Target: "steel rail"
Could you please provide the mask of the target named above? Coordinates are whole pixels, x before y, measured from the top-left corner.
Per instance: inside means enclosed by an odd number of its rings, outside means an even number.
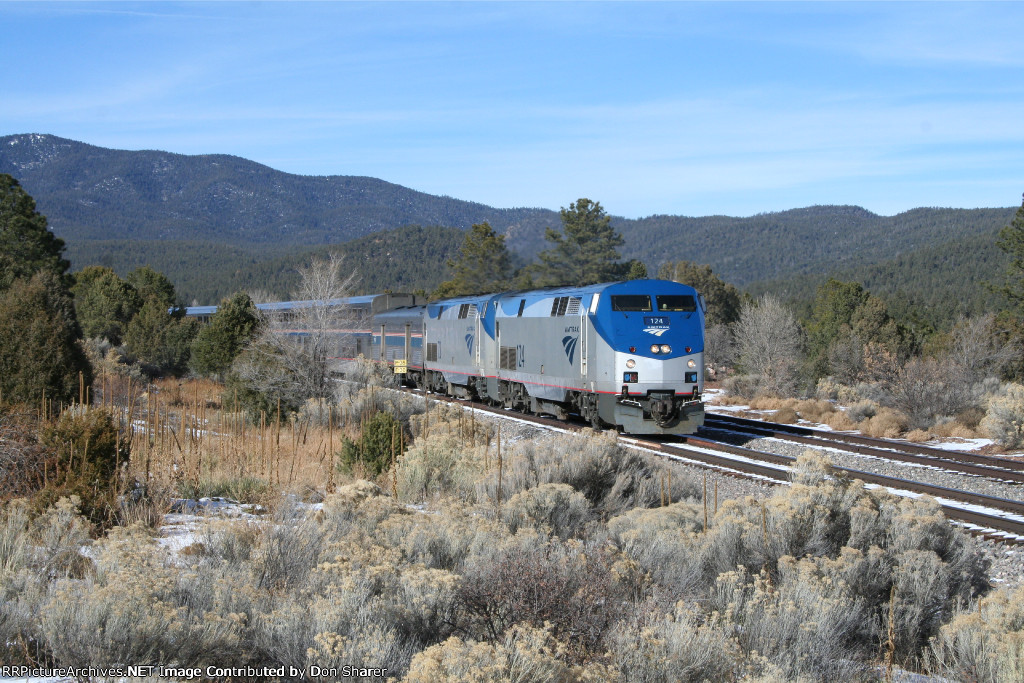
[[[833,471],[848,477],[887,488],[931,495],[936,498],[987,508],[1018,515],[1024,515],[1024,502],[980,494],[843,467],[833,467]],[[946,516],[990,529],[1007,532],[1020,537],[1016,542],[1024,543],[1024,521],[987,513],[945,503],[940,499],[939,503]],[[794,457],[768,453],[693,437],[685,437],[686,443],[786,466],[791,467],[797,462]],[[733,463],[729,467],[780,480],[789,479],[771,474],[780,472],[777,468],[753,467],[748,462],[723,459]],[[667,444],[658,449],[669,452],[676,449],[689,458],[700,452]],[[646,447],[653,447],[654,442],[647,442]]]
[[[786,425],[728,415],[705,413],[705,423],[742,425],[747,428],[771,431],[773,435],[797,441],[797,437],[813,438],[833,443],[850,444],[842,448],[854,452],[891,458],[894,449],[898,449],[903,455],[916,454],[926,456],[941,461],[948,461],[981,466],[995,471],[1004,470],[1024,472],[1024,461],[1019,461],[952,450],[940,449],[906,442],[875,438],[854,434],[821,430],[795,425]],[[929,464],[927,460],[922,460],[922,464]],[[988,473],[983,476],[994,476]]]
[[[650,438],[623,436],[623,440],[642,448],[659,451],[667,455],[703,464],[719,471],[730,470],[747,476],[752,475],[780,484],[791,482],[791,471],[796,462],[794,457],[764,452],[693,436],[674,437],[691,447],[665,441],[655,441]],[[1024,516],[1024,502],[990,496],[843,467],[833,466],[832,470],[842,476],[887,488],[931,495],[939,498]],[[969,530],[974,534],[1011,544],[1024,544],[1024,521],[944,503],[939,499],[938,504],[948,518],[982,528]],[[576,431],[587,426],[550,418],[545,418],[438,394],[427,394],[417,390],[407,390],[411,393],[433,400],[466,406],[481,412],[555,428]],[[693,447],[742,456],[742,460],[713,454]],[[991,533],[992,531],[1012,534],[1015,538]]]
[[[956,458],[950,459],[942,456],[942,449],[933,449],[934,455],[919,455],[899,450],[903,447],[903,443],[884,441],[891,446],[885,449],[872,446],[852,444],[843,439],[830,437],[828,432],[818,431],[812,436],[793,433],[774,423],[769,423],[720,426],[707,425],[707,419],[703,430],[737,431],[758,436],[772,437],[816,447],[834,448],[862,455],[915,464],[952,471],[971,476],[983,477],[1010,484],[1024,484],[1024,472],[1014,469],[1006,469],[990,465],[975,464]],[[993,457],[989,460],[1001,460]]]

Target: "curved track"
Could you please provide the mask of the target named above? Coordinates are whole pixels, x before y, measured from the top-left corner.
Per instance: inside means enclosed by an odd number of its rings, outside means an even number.
[[[836,448],[858,454],[940,468],[974,476],[982,476],[1009,482],[1024,483],[1024,462],[1009,459],[930,447],[903,441],[896,441],[867,437],[857,434],[842,433],[717,414],[705,413],[705,429],[719,429],[744,432],[761,436],[768,436],[813,446]]]
[[[886,488],[897,494],[917,493],[931,495],[937,499],[947,517],[980,527],[987,536],[1014,543],[1024,543],[1024,502],[981,494],[844,467],[833,467],[833,471],[843,476]],[[752,462],[717,457],[713,464],[724,466],[782,482],[789,482],[791,469],[797,458],[754,450],[695,437],[686,437],[685,442],[690,445],[740,456]],[[643,445],[670,453],[677,451],[684,457],[707,456],[699,451],[677,447],[670,444],[648,442]],[[1011,534],[1014,538],[988,532],[989,530]],[[783,467],[767,467],[759,462],[772,463]]]
[[[928,459],[927,464],[960,472],[968,476],[988,476],[1015,482],[1007,473],[1022,473],[1024,464],[1008,460],[957,452],[942,451],[912,444],[910,449],[895,450],[902,443],[744,419],[707,414],[709,428],[750,432],[756,429],[773,436],[818,446],[841,447],[855,452],[898,460],[910,455]],[[966,525],[972,533],[1010,544],[1024,544],[1024,502],[976,493],[844,467],[833,467],[833,471],[842,476],[885,488],[899,495],[927,494],[936,497],[946,517]],[[640,437],[622,436],[624,443],[663,454],[668,457],[710,468],[735,476],[743,476],[778,484],[789,483],[796,458],[742,447],[696,436],[684,437]],[[585,428],[583,424],[524,414],[440,395],[431,394],[430,399],[459,404],[496,416],[523,420],[543,426],[574,430]],[[978,466],[984,470],[970,471]]]

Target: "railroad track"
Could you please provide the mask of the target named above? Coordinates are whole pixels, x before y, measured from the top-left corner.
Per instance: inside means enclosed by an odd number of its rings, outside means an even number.
[[[982,494],[833,465],[833,471],[844,477],[883,487],[899,495],[910,493],[927,494],[936,498],[948,518],[979,527],[979,535],[1014,544],[1024,544],[1024,502]],[[694,458],[719,467],[729,467],[761,477],[788,483],[791,470],[797,461],[794,457],[770,453],[696,437],[681,437],[690,448],[655,441],[643,443],[646,447],[672,454],[676,453],[687,459]],[[741,457],[737,459],[705,453],[706,449]],[[772,463],[774,467],[763,463]]]
[[[837,448],[848,452],[953,471],[972,476],[980,476],[1024,485],[1024,462],[984,455],[942,449],[906,442],[899,442],[853,434],[833,432],[794,425],[779,424],[725,415],[706,413],[704,429],[719,429],[744,432],[760,436],[774,437],[817,447]]]
[[[838,475],[888,489],[898,495],[926,494],[935,497],[947,517],[965,525],[971,533],[1009,544],[1024,545],[1024,502],[961,490],[844,467],[832,466]],[[658,438],[621,436],[622,443],[663,454],[673,459],[710,468],[729,475],[747,477],[775,484],[788,484],[797,458],[757,450],[696,436]],[[439,395],[430,395],[432,400],[463,405],[483,413],[530,422],[537,425],[567,430],[580,430],[588,425],[520,413]],[[760,423],[766,431],[783,426]],[[808,435],[786,434],[786,438]],[[878,447],[861,444],[856,447],[871,448]],[[422,391],[410,392],[422,396]],[[745,424],[744,429],[753,428]]]

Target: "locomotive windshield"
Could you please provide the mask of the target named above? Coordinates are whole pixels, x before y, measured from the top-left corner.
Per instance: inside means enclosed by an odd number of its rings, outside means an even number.
[[[659,312],[686,312],[691,313],[696,311],[696,299],[691,295],[658,295],[656,298]]]
[[[613,295],[611,298],[612,311],[633,312],[648,312],[652,311],[650,295]]]

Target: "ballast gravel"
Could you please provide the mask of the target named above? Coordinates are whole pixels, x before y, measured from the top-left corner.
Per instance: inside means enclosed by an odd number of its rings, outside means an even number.
[[[816,453],[828,459],[834,466],[863,471],[886,476],[917,481],[929,484],[1013,500],[1024,501],[1024,485],[1012,483],[926,466],[882,459],[878,457],[858,454],[831,447],[819,447],[789,442],[782,438],[753,436],[739,429],[733,430],[714,430],[707,433],[718,440],[756,450],[795,458],[809,451]]]

